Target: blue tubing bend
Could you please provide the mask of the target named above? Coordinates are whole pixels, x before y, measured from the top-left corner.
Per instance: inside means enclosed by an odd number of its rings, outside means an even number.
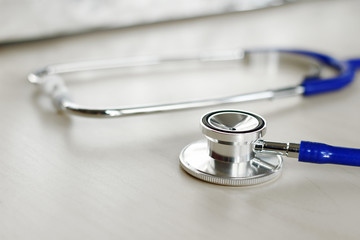
[[[312,58],[326,65],[335,68],[340,72],[337,76],[323,79],[316,76],[307,77],[303,80],[302,85],[304,88],[304,96],[310,96],[323,93],[328,92],[339,90],[350,84],[353,80],[355,76],[355,72],[360,68],[360,59],[351,59],[343,61],[338,60],[330,56],[323,54],[310,51],[292,49],[294,50],[286,49],[281,49],[278,51],[282,52],[298,54]]]
[[[309,77],[305,78],[302,84],[305,90],[304,95],[307,96],[328,92],[339,90],[350,84],[354,79],[356,70],[360,68],[360,59],[353,59],[345,61],[338,61],[330,57],[322,56],[320,54],[317,56],[312,54],[312,57],[316,58],[321,61],[325,64],[333,67],[339,70],[339,75],[331,78],[324,79],[320,79],[317,77]]]
[[[339,147],[331,146],[326,144],[306,141],[302,141],[300,145],[299,156],[299,161],[304,162],[323,164],[327,163],[330,164],[336,164],[354,166],[360,166],[360,149],[356,149]]]

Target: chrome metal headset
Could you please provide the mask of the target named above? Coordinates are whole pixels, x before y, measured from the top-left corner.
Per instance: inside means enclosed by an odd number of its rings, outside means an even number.
[[[82,116],[107,118],[179,110],[234,103],[238,103],[299,95],[308,96],[339,90],[351,83],[355,76],[356,71],[360,66],[360,59],[339,60],[327,55],[310,51],[289,49],[250,49],[248,50],[235,50],[175,57],[137,57],[51,65],[29,74],[28,79],[31,83],[38,85],[51,97],[56,108],[64,112]],[[322,78],[317,74],[305,77],[301,83],[291,87],[274,89],[232,96],[174,103],[133,107],[94,108],[80,105],[72,101],[68,89],[59,74],[92,70],[123,68],[154,65],[171,62],[198,61],[205,62],[239,60],[243,59],[250,55],[261,53],[267,54],[271,53],[297,55],[331,68],[337,71],[337,75],[329,78]],[[226,185],[249,185],[263,182],[271,179],[278,175],[282,166],[282,156],[299,157],[299,161],[318,163],[327,163],[360,166],[360,150],[356,149],[333,147],[323,144],[304,141],[300,144],[268,142],[262,139],[266,128],[266,123],[264,119],[256,114],[234,110],[224,110],[206,114],[201,121],[203,132],[207,140],[188,145],[180,154],[180,161],[183,168],[192,175],[206,181]]]
[[[166,111],[180,110],[233,103],[238,103],[265,99],[269,99],[299,95],[308,96],[340,89],[346,86],[353,80],[356,69],[360,64],[358,59],[342,61],[326,55],[309,51],[300,50],[278,49],[256,49],[252,50],[233,50],[201,54],[190,56],[168,57],[167,58],[148,56],[144,57],[135,57],[114,59],[97,61],[79,62],[53,65],[48,66],[28,75],[28,80],[32,83],[44,87],[45,91],[51,96],[56,107],[62,111],[73,114],[90,117],[120,117],[139,114],[143,114]],[[275,53],[300,55],[316,61],[323,65],[328,66],[338,71],[338,75],[332,78],[322,79],[317,76],[306,77],[303,82],[292,87],[268,90],[219,98],[213,98],[200,100],[166,104],[125,108],[121,107],[101,108],[94,108],[87,106],[83,106],[72,101],[64,81],[60,78],[60,74],[83,71],[133,67],[154,65],[171,62],[180,62],[197,60],[203,62],[238,60],[244,59],[245,57],[255,53]],[[56,79],[49,76],[57,75]]]

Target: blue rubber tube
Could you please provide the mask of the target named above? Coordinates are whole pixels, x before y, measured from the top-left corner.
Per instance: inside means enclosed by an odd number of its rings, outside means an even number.
[[[299,156],[299,161],[304,162],[323,164],[336,164],[354,166],[360,166],[360,149],[356,149],[339,147],[331,146],[326,144],[306,141],[302,141],[300,145]]]
[[[350,84],[354,80],[356,70],[360,68],[360,59],[353,59],[342,61],[327,55],[315,52],[305,50],[293,49],[283,49],[276,48],[272,49],[257,49],[247,50],[248,53],[255,52],[274,52],[287,53],[301,55],[314,59],[319,62],[331,67],[335,69],[339,72],[337,76],[329,78],[320,78],[316,76],[306,77],[301,84],[304,88],[303,96],[310,96],[323,93],[339,90]]]
[[[322,54],[309,51],[299,50],[288,50],[288,52],[306,56],[313,58],[322,63],[338,70],[340,72],[337,76],[330,78],[322,79],[318,77],[307,77],[303,80],[302,85],[304,88],[304,96],[309,96],[342,89],[344,87],[350,84],[354,80],[356,70],[360,68],[360,59],[354,59],[343,61],[338,60],[332,57]]]

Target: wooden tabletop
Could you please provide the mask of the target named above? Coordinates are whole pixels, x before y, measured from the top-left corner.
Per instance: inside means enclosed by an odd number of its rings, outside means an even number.
[[[247,110],[262,115],[268,121],[267,140],[288,141],[312,140],[340,146],[359,147],[360,115],[360,76],[348,87],[340,91],[306,98],[298,97],[261,102],[115,119],[92,119],[70,116],[56,112],[47,98],[25,79],[28,73],[47,64],[89,59],[99,59],[123,56],[158,54],[168,55],[188,52],[254,47],[294,47],[322,52],[344,59],[360,56],[360,1],[305,1],[269,9],[148,25],[19,44],[0,46],[0,99],[0,239],[254,239],[358,239],[360,232],[358,221],[360,213],[360,169],[356,167],[299,163],[286,157],[282,174],[277,180],[265,184],[249,187],[228,187],[205,183],[190,176],[180,168],[178,156],[184,146],[201,138],[199,119],[205,113],[214,109],[227,108]],[[251,83],[242,80],[233,66],[215,66],[196,69],[191,64],[184,71],[172,66],[164,71],[111,73],[99,76],[87,73],[67,77],[75,101],[95,106],[123,104],[127,105],[203,97],[209,94],[232,94],[264,80],[260,76]]]

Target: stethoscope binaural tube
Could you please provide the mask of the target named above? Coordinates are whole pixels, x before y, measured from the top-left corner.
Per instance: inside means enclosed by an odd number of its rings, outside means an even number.
[[[298,158],[300,162],[337,164],[355,166],[360,166],[360,149],[354,149],[330,146],[325,144],[312,142],[302,141],[300,144],[294,143],[273,142],[262,139],[266,131],[266,121],[260,116],[249,112],[234,110],[221,110],[205,114],[201,119],[201,128],[206,140],[195,142],[185,147],[180,154],[180,163],[183,169],[191,175],[208,182],[224,185],[239,186],[258,184],[271,180],[278,176],[282,169],[283,156],[295,158]]]
[[[342,61],[323,54],[310,51],[293,49],[254,49],[244,50],[238,49],[236,50],[228,50],[217,52],[207,52],[203,54],[196,54],[189,56],[159,57],[155,56],[135,57],[71,63],[50,65],[28,75],[28,80],[32,83],[38,85],[52,100],[56,108],[60,111],[80,116],[102,118],[110,118],[170,111],[182,110],[226,104],[240,103],[258,100],[272,99],[299,95],[308,96],[338,90],[346,86],[352,82],[355,76],[355,72],[360,66],[360,59]],[[73,101],[64,81],[60,74],[85,71],[146,66],[157,65],[170,62],[182,62],[189,61],[212,62],[243,60],[248,56],[259,53],[266,54],[271,53],[300,55],[306,57],[310,61],[315,61],[320,64],[330,67],[338,71],[338,76],[327,78],[322,78],[318,75],[305,77],[302,83],[294,86],[223,97],[163,104],[157,105],[150,105],[131,107],[108,107],[96,108],[79,104]]]

